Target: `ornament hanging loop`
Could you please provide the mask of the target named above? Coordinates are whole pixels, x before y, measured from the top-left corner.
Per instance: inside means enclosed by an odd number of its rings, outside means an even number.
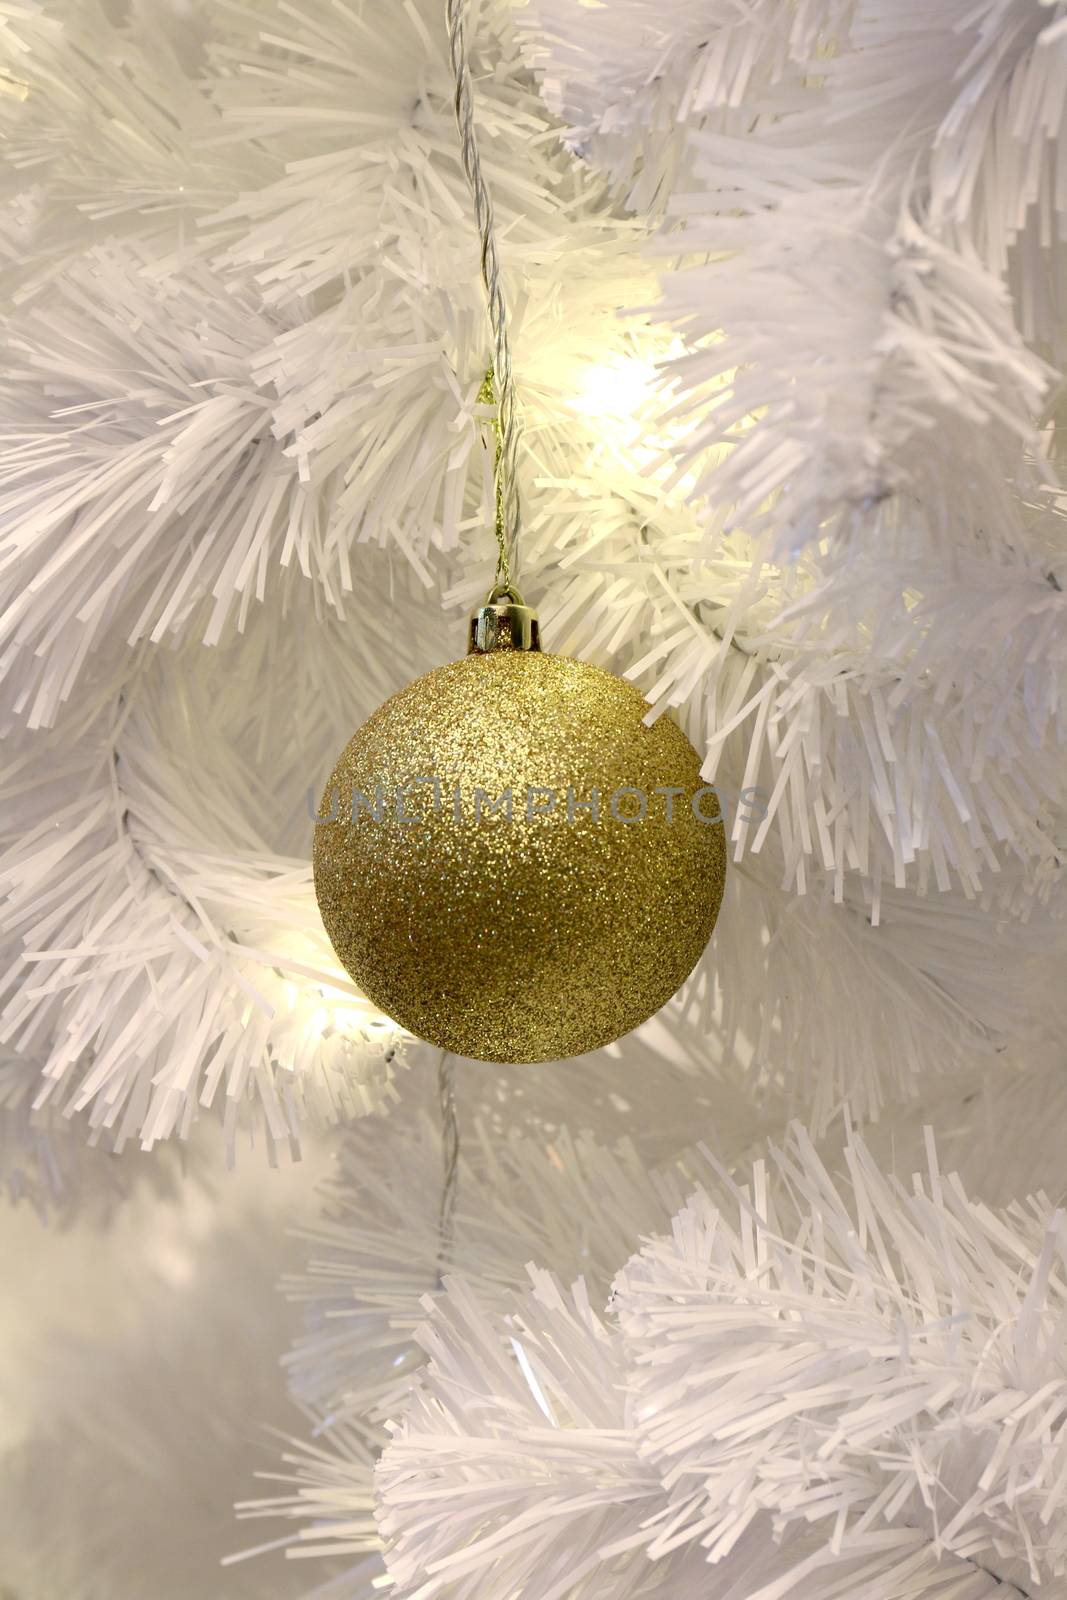
[[[496,584],[483,606],[473,613],[470,622],[468,654],[482,655],[501,650],[516,651],[540,651],[539,619],[537,613],[525,604],[519,591],[509,582]]]
[[[520,517],[517,471],[518,419],[507,318],[495,231],[493,205],[482,171],[475,128],[473,93],[464,29],[465,0],[445,0],[450,62],[455,83],[455,114],[460,137],[461,165],[472,196],[480,246],[480,264],[493,340],[494,357],[489,381],[496,388],[498,444],[495,466],[496,496],[496,529],[499,551],[495,576],[507,585],[516,567],[516,546]]]

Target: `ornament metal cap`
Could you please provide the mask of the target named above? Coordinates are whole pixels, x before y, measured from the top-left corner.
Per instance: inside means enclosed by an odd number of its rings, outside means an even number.
[[[470,621],[468,654],[487,654],[496,650],[519,651],[541,651],[539,621],[536,611],[525,605],[519,592],[510,584],[501,584],[494,587],[485,604],[472,614]]]

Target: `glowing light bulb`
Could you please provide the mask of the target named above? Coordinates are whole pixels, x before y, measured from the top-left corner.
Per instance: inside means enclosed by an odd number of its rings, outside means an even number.
[[[652,362],[639,359],[621,359],[612,363],[588,368],[575,401],[577,408],[587,415],[600,419],[634,420],[635,416],[649,400],[656,376],[656,367]]]

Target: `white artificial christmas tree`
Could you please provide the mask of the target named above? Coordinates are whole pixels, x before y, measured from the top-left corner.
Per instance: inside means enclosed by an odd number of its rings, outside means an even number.
[[[1067,845],[1067,551],[1059,398],[1067,339],[1067,5],[1031,0],[470,0],[464,9],[482,165],[493,199],[521,415],[521,580],[552,649],[612,667],[684,727],[726,802],[731,866],[715,940],[685,990],[637,1034],[592,1057],[532,1069],[456,1064],[461,1148],[454,1218],[443,1231],[435,1053],[405,1036],[344,977],[314,906],[308,806],[351,730],[404,682],[462,651],[465,619],[492,575],[494,411],[483,395],[492,351],[439,0],[0,0],[0,264],[5,341],[0,449],[0,1181],[11,1196],[109,1230],[144,1175],[167,1191],[200,1175],[208,1120],[221,1120],[230,1163],[339,1145],[307,1273],[285,1280],[310,1317],[286,1370],[308,1426],[268,1501],[225,1482],[332,1599],[392,1591],[415,1600],[613,1600],[642,1596],[1058,1596],[1067,1579],[1067,1480],[1063,1452],[1063,852]],[[105,1562],[86,1499],[72,1516],[58,1581],[115,1600],[158,1592],[151,1538]],[[109,1368],[106,1391],[127,1461],[146,1460],[145,1432]],[[254,1222],[221,1184],[210,1192],[230,1249]],[[220,1568],[216,1600],[239,1591],[263,1566]]]
[[[859,1144],[848,1150],[851,1183],[842,1193],[801,1134],[775,1156],[777,1186],[758,1162],[750,1184],[717,1200],[700,1190],[674,1218],[669,1235],[652,1237],[619,1273],[606,1320],[594,1311],[581,1279],[568,1295],[551,1275],[535,1269],[531,1291],[493,1318],[461,1284],[452,1288],[422,1334],[430,1364],[378,1469],[379,1522],[398,1594],[463,1595],[476,1573],[501,1592],[534,1595],[705,1594],[710,1581],[737,1595],[989,1593],[997,1588],[1062,1592],[1067,1517],[1057,1507],[1064,1466],[1064,1214],[1039,1201],[999,1216],[974,1203],[933,1164],[912,1194],[884,1182]]]

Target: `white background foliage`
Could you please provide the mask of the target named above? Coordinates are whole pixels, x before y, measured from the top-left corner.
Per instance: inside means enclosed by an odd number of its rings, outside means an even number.
[[[496,207],[522,408],[522,589],[540,609],[547,645],[623,672],[687,731],[727,803],[732,867],[716,938],[684,992],[634,1037],[593,1057],[523,1072],[459,1064],[462,1159],[454,1254],[440,1262],[434,1057],[379,1016],[337,968],[314,907],[308,805],[354,726],[406,680],[455,655],[491,572],[491,407],[477,402],[490,350],[439,0],[0,0],[0,737],[0,1185],[19,1205],[0,1220],[16,1311],[5,1320],[13,1417],[0,1442],[0,1499],[18,1515],[0,1577],[18,1598],[228,1600],[245,1593],[458,1600],[754,1599],[1062,1594],[1067,1580],[1062,1193],[1067,549],[1060,424],[1067,267],[1067,7],[1058,0],[471,0],[468,18],[484,164]],[[297,1405],[281,1483],[254,1489],[252,1440],[289,1381]],[[216,1564],[242,1545],[231,1499],[302,1563]],[[279,1376],[272,1365],[299,1318],[265,1287],[277,1272],[308,1319]]]

